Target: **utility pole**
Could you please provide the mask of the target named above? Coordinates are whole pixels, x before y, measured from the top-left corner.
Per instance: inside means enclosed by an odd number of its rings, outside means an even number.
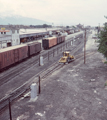
[[[98,31],[98,35],[100,31],[100,24],[99,22]]]
[[[11,105],[10,98],[8,99],[9,103],[9,112],[10,120],[12,120],[11,108]]]
[[[86,61],[86,29],[85,29],[84,42],[84,65]]]
[[[40,86],[41,79],[39,75],[39,95],[41,92],[41,84]]]

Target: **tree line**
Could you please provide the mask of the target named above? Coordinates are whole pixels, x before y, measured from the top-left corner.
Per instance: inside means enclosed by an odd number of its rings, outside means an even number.
[[[104,28],[101,30],[100,31],[98,34],[98,39],[99,37],[98,43],[99,41],[98,50],[99,52],[103,54],[106,59],[107,57],[107,23],[104,23]]]

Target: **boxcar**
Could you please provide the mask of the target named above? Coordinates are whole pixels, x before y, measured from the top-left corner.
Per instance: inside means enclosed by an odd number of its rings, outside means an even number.
[[[57,38],[57,44],[60,44],[61,42],[61,37],[59,35]]]
[[[33,42],[29,44],[28,45],[28,53],[29,57],[34,54],[39,53],[41,50],[41,43],[37,42]]]
[[[59,44],[65,41],[65,36],[58,36],[57,39],[57,44]]]
[[[0,50],[0,69],[2,69],[13,64],[22,60],[28,57],[28,46],[26,45],[17,45],[19,46],[14,46]]]
[[[65,36],[62,36],[62,41],[60,42],[65,42]]]
[[[46,38],[42,40],[42,45],[44,49],[48,49],[56,45],[57,45],[57,37],[49,37],[51,38]]]
[[[14,55],[12,50],[8,51],[3,50],[3,51],[0,52],[0,69],[2,69],[14,63]]]
[[[20,61],[28,57],[28,46],[26,45],[24,46],[20,46],[22,47],[18,48],[19,54],[19,61]]]

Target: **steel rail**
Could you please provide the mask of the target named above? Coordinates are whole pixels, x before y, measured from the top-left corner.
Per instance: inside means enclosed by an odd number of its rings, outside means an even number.
[[[52,64],[47,70],[43,70],[43,71],[34,76],[28,81],[20,87],[14,90],[13,93],[9,94],[8,96],[1,99],[0,102],[0,111],[1,113],[3,109],[4,111],[4,107],[5,109],[8,104],[8,100],[9,98],[11,102],[15,100],[15,99],[19,97],[27,91],[27,93],[30,89],[29,85],[33,82],[39,83],[38,82],[38,76],[41,76],[42,79],[47,77],[47,76],[51,74],[49,73],[52,73],[58,69],[62,68],[64,65],[59,64],[56,62]],[[78,55],[75,57],[77,57],[76,60],[78,60],[82,58],[83,58],[83,54]],[[87,56],[94,54],[96,52],[93,52],[89,53],[91,52],[87,53],[86,52]]]
[[[50,68],[51,70],[48,69],[46,74],[46,69],[42,71],[35,76],[33,77],[28,81],[20,87],[14,90],[12,93],[5,97],[0,100],[0,104],[4,103],[4,102],[8,104],[7,101],[10,97],[11,99],[10,100],[12,101],[18,97],[19,96],[26,92],[28,89],[29,91],[29,85],[36,80],[37,83],[38,79],[37,81],[38,77],[38,75],[42,75],[41,78],[46,77],[44,76],[50,75],[48,74],[52,72],[57,69],[58,69],[58,66],[60,68],[64,66],[62,65],[58,65],[55,67],[55,64],[58,62],[54,62],[56,63],[52,64]],[[7,104],[3,105],[4,107],[1,108],[4,108],[5,106]],[[52,66],[53,68],[53,69],[51,68]],[[43,71],[44,71],[44,72],[43,73]],[[35,78],[36,78],[36,79],[35,80]],[[54,66],[54,67],[53,67],[53,66]]]
[[[46,51],[45,53],[45,51],[41,53],[39,53],[41,54],[36,56],[34,57],[34,58],[24,62],[25,63],[22,63],[16,67],[15,67],[10,70],[9,69],[9,73],[6,71],[3,75],[3,72],[0,76],[0,86],[7,82],[8,81],[13,78],[17,75],[18,75],[29,68],[30,68],[36,64],[40,63],[38,62],[39,60],[39,56],[43,55],[45,60],[46,56],[46,54],[49,54],[47,53],[53,50],[54,49],[50,50],[48,52]],[[70,39],[64,43],[60,44],[62,45],[58,44],[61,46],[58,46],[58,48],[63,45],[65,45],[68,41],[69,43]],[[36,61],[35,58],[36,57]]]

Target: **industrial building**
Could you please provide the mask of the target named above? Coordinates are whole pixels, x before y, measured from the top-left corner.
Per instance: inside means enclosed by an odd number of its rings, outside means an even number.
[[[13,30],[15,29],[9,30],[5,30],[5,28],[1,28],[0,33],[0,49],[3,48],[5,48],[10,46],[19,45],[20,44],[19,31],[20,30]]]
[[[47,28],[35,29],[19,29],[21,30],[14,28],[12,28],[8,30],[4,29],[6,28],[1,28],[0,33],[0,49],[5,48],[11,46],[19,45],[23,43],[29,42],[34,40],[41,39],[46,36],[51,34],[51,35],[57,32],[57,31],[61,32],[60,31],[64,32],[65,30],[68,34],[70,33],[74,33],[74,30],[72,29],[65,29],[67,30],[60,28],[51,28],[45,29]]]

